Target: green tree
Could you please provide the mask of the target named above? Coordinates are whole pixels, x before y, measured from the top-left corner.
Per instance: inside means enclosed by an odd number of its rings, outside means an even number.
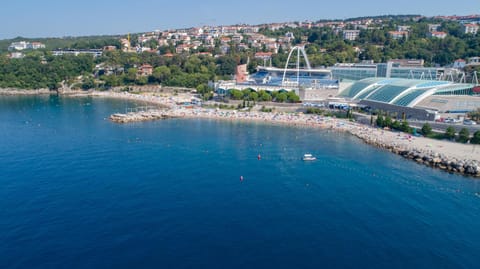
[[[81,88],[84,90],[87,90],[95,88],[95,83],[93,78],[91,77],[85,77],[82,82]]]
[[[424,136],[428,136],[432,134],[432,128],[430,124],[428,123],[426,123],[422,126],[421,131]]]
[[[156,82],[161,83],[168,80],[171,76],[171,72],[169,67],[165,66],[160,66],[153,69],[152,75],[154,78]]]
[[[474,144],[480,144],[480,131],[476,131],[473,135],[472,140],[471,138],[471,143]]]
[[[138,76],[135,81],[136,84],[139,85],[146,85],[148,82],[148,77],[144,76]]]
[[[272,96],[265,91],[264,90],[260,90],[262,91],[259,91],[259,97],[260,101],[265,101],[267,102],[272,100]]]
[[[230,89],[229,94],[231,98],[235,100],[239,100],[243,98],[243,94],[242,91],[241,91],[237,89]]]
[[[444,135],[445,137],[446,138],[451,140],[455,138],[455,130],[452,126],[448,126],[446,130]]]
[[[289,93],[288,91],[287,98],[288,102],[292,103],[296,103],[300,102],[300,98],[294,91],[290,91]]]
[[[377,127],[382,128],[385,126],[384,123],[385,125],[385,121],[382,115],[378,115],[376,121],[376,123]]]
[[[255,102],[258,100],[258,93],[254,91],[252,91],[249,95],[249,100],[251,100]]]
[[[287,101],[288,97],[286,93],[284,92],[279,93],[276,97],[276,101],[282,103],[286,101]]]
[[[478,108],[475,110],[470,112],[469,111],[467,115],[473,120],[476,121],[480,120],[480,108]]]
[[[396,120],[392,123],[392,129],[399,130],[401,130],[401,125],[400,121]]]
[[[459,132],[458,137],[458,141],[462,143],[465,143],[469,140],[470,136],[469,132],[467,128],[462,128]]]
[[[405,120],[404,119],[401,123],[400,130],[404,132],[409,133],[411,132],[411,129],[407,121]]]
[[[388,114],[385,118],[384,122],[384,126],[387,127],[391,128],[392,126],[392,119]]]

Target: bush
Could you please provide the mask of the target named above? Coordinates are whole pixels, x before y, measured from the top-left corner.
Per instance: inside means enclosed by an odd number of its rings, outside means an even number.
[[[480,144],[480,131],[476,131],[473,135],[472,140],[471,138],[471,143],[474,144]]]
[[[382,115],[378,115],[376,121],[376,125],[381,128],[383,128],[385,126],[385,122],[383,117]]]
[[[432,132],[432,128],[430,124],[429,123],[425,123],[422,127],[421,131],[424,136],[427,136],[431,134]]]
[[[470,136],[468,129],[464,128],[462,128],[459,133],[457,142],[465,143],[469,140]]]
[[[452,126],[448,126],[450,127],[447,127],[445,134],[444,133],[445,138],[450,139],[454,139],[455,137],[455,131],[453,127]]]

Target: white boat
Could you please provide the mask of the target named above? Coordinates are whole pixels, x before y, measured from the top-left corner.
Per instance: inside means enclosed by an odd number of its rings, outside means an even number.
[[[312,154],[304,154],[303,159],[305,161],[311,161],[316,160],[316,156],[315,158]]]

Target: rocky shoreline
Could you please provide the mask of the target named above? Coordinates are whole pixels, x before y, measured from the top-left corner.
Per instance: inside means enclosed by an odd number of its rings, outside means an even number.
[[[0,95],[40,95],[58,93],[55,91],[51,91],[48,89],[44,89],[26,90],[22,90],[10,88],[0,88]]]
[[[459,159],[432,151],[427,151],[416,149],[411,149],[381,142],[368,136],[363,136],[354,132],[349,132],[353,135],[361,139],[366,143],[389,151],[416,162],[433,168],[437,168],[448,172],[461,174],[467,176],[480,177],[480,165],[478,161],[465,159],[466,160]]]

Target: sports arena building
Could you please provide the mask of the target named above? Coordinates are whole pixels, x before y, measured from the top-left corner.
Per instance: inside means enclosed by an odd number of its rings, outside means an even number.
[[[366,78],[356,82],[341,91],[338,96],[344,98],[349,101],[356,102],[362,105],[381,110],[400,113],[406,113],[407,118],[426,119],[435,119],[439,113],[464,113],[480,107],[480,87],[474,84],[460,83],[454,83],[449,81],[394,78]]]

